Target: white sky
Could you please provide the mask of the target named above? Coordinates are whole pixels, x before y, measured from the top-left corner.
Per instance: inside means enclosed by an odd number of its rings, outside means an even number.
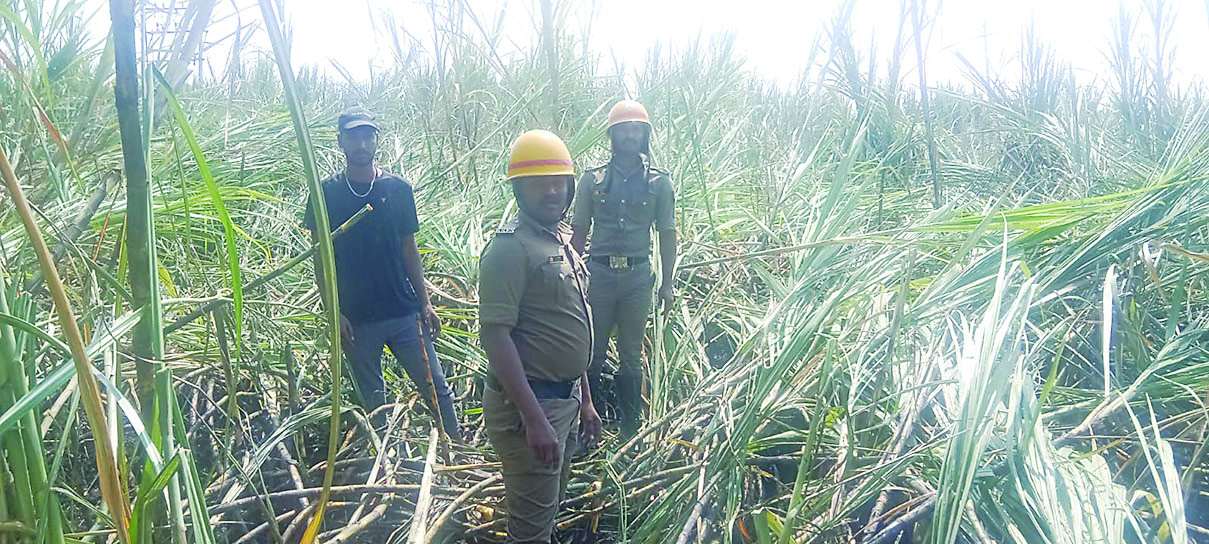
[[[582,37],[590,29],[589,45],[609,70],[618,62],[630,69],[642,65],[649,50],[658,43],[665,50],[681,50],[698,37],[706,41],[727,32],[734,33],[736,51],[756,73],[782,84],[792,83],[806,66],[814,38],[824,35],[845,1],[841,0],[552,0],[568,14],[561,30]],[[1014,80],[1019,72],[1019,54],[1025,29],[1033,23],[1037,36],[1073,67],[1079,80],[1104,82],[1111,77],[1106,57],[1114,20],[1121,9],[1135,18],[1134,47],[1153,48],[1154,34],[1145,9],[1152,0],[922,0],[935,18],[926,51],[929,82],[959,82],[963,77],[958,52],[981,70],[989,65],[1002,79]],[[428,4],[458,4],[463,0],[283,0],[293,34],[294,66],[312,65],[333,74],[332,61],[344,66],[354,77],[364,78],[372,69],[385,69],[392,60],[386,14],[428,49],[433,42]],[[1175,16],[1170,41],[1174,46],[1173,73],[1178,82],[1209,81],[1209,0],[1165,0]],[[874,46],[884,71],[898,29],[900,0],[856,0],[852,21],[857,51],[864,58]],[[486,27],[502,19],[506,42],[524,48],[537,40],[540,16],[538,0],[465,0]],[[218,39],[232,30],[236,5],[244,23],[261,20],[256,0],[220,0],[208,39]],[[93,0],[100,5],[92,27],[98,34],[107,32],[108,14],[101,0]],[[903,64],[906,81],[914,84],[914,49],[908,49]],[[226,59],[215,54],[215,71],[222,68]],[[255,44],[268,49],[262,31]],[[170,0],[151,0],[162,5]]]
[[[681,49],[698,36],[706,39],[733,31],[737,51],[755,72],[781,83],[791,82],[801,73],[814,38],[827,30],[843,0],[563,0],[564,8],[570,10],[565,29],[581,36],[590,23],[590,48],[602,54],[605,67],[613,67],[613,56],[630,68],[641,65],[649,49],[658,42],[665,48]],[[926,0],[927,10],[937,16],[926,55],[930,80],[938,82],[962,78],[958,51],[979,68],[1001,66],[1004,78],[1011,79],[1019,72],[1019,52],[1026,27],[1032,23],[1040,40],[1052,47],[1060,59],[1070,62],[1081,81],[1104,81],[1110,74],[1106,57],[1114,19],[1121,8],[1135,18],[1135,44],[1153,47],[1153,31],[1146,14],[1146,0]],[[314,64],[325,68],[334,59],[359,78],[367,74],[371,63],[382,69],[390,62],[388,34],[359,31],[386,20],[379,14],[391,11],[396,23],[421,40],[430,40],[431,22],[425,0],[286,0],[286,10],[294,31],[294,64]],[[1173,67],[1177,81],[1209,80],[1209,0],[1166,0],[1175,17],[1171,41],[1175,48]],[[898,30],[900,0],[856,0],[852,22],[858,54],[867,55],[875,43],[883,70]],[[504,14],[505,36],[523,45],[537,40],[538,0],[467,0],[485,26]],[[912,49],[903,64],[910,70],[915,64]]]

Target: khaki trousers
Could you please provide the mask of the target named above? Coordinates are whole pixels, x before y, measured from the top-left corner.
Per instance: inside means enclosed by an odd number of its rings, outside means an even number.
[[[550,544],[555,518],[566,489],[570,474],[570,459],[575,451],[578,438],[580,401],[577,392],[571,399],[539,399],[539,403],[554,431],[564,452],[560,466],[546,467],[536,461],[527,442],[525,429],[516,405],[509,400],[504,392],[486,387],[483,400],[484,420],[488,439],[502,464],[502,474],[505,487],[505,506],[508,516],[507,543]]]

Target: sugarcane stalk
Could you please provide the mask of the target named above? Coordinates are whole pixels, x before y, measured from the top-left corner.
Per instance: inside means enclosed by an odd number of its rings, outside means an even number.
[[[12,488],[5,490],[13,501],[13,512],[19,520],[29,523],[36,519],[34,503],[34,491],[30,481],[30,467],[36,460],[27,459],[26,451],[22,439],[23,428],[32,424],[32,412],[28,412],[30,417],[23,417],[19,427],[3,434],[4,449],[7,455],[8,471],[12,476]],[[23,380],[24,371],[22,364],[17,355],[13,327],[6,325],[0,325],[0,409],[7,411],[15,402],[14,381]],[[6,289],[4,278],[0,276],[0,312],[8,313],[5,293]]]
[[[118,472],[118,466],[106,424],[100,389],[87,356],[83,337],[77,323],[60,276],[54,265],[51,253],[34,220],[33,213],[4,151],[0,148],[0,172],[36,254],[53,301],[59,323],[71,352],[79,382],[89,426],[96,442],[95,455],[102,496],[114,520],[116,533],[120,542],[129,544],[128,524],[130,515],[130,506],[125,487]]]
[[[151,428],[158,420],[161,456],[168,458],[175,454],[175,438],[172,428],[171,373],[163,363],[164,344],[157,264],[155,226],[153,220],[152,191],[147,164],[150,151],[149,143],[153,125],[151,112],[147,110],[146,127],[140,122],[138,61],[135,41],[134,0],[110,0],[111,32],[114,48],[114,95],[127,189],[127,218],[126,245],[128,253],[128,274],[134,307],[145,309],[132,337],[131,350],[136,362],[136,384],[144,426]],[[171,478],[164,508],[170,516],[173,541],[177,544],[186,544],[186,535],[181,493],[181,475],[178,471]],[[150,521],[154,522],[160,512],[152,508]]]
[[[361,532],[368,528],[386,513],[390,505],[386,502],[378,505],[356,523],[352,523],[342,529],[338,530],[338,534],[327,543],[329,544],[339,544],[348,542]]]
[[[31,526],[38,526],[45,535],[45,542],[60,544],[64,542],[61,509],[56,495],[51,493],[42,438],[33,409],[23,415],[17,429],[5,434],[5,441],[16,440],[17,444],[9,444],[9,458],[21,468],[10,471],[19,492],[18,498],[24,499],[26,489],[31,493],[32,509],[23,520]],[[6,410],[28,393],[28,380],[15,339],[15,330],[9,325],[0,325],[0,402],[0,408]],[[0,313],[9,314],[6,282],[0,277]]]
[[[449,444],[449,438],[445,431],[443,417],[440,407],[439,400],[436,390],[424,335],[425,327],[422,314],[417,314],[417,321],[420,352],[426,375],[426,383],[430,398],[432,409],[435,414],[436,426],[442,443]]]
[[[943,185],[938,173],[937,152],[930,105],[929,88],[927,80],[922,44],[923,40],[922,31],[923,31],[922,8],[920,4],[927,0],[911,0],[912,19],[914,27],[914,41],[918,64],[918,70],[920,90],[920,105],[925,126],[925,138],[933,196],[933,208],[940,208],[943,203]]]
[[[297,510],[290,510],[282,514],[278,515],[272,520],[264,522],[245,534],[233,543],[236,544],[250,544],[261,541],[257,539],[261,533],[267,531],[269,527],[277,523],[283,522],[296,514]],[[275,537],[280,539],[280,534]]]
[[[328,466],[324,476],[323,491],[315,504],[314,514],[302,537],[301,544],[312,544],[318,534],[334,478],[334,462],[336,458],[339,439],[342,367],[339,300],[336,294],[336,269],[331,235],[326,228],[316,228],[323,282],[329,346],[328,363],[331,374],[330,400],[331,410],[329,425]],[[305,178],[310,192],[310,200],[316,225],[330,225],[322,187],[316,172],[316,163],[308,126],[298,93],[294,75],[289,58],[289,45],[277,17],[276,3],[271,0],[260,0],[259,4],[274,53],[299,146]]]
[[[502,480],[502,474],[497,473],[469,488],[460,495],[449,505],[444,510],[437,518],[429,529],[425,537],[425,541],[429,542],[433,541],[440,530],[458,509],[460,508],[473,497],[477,495],[488,487]]]
[[[297,490],[293,489],[271,493],[254,495],[216,505],[210,508],[211,514],[216,514],[243,509],[267,498],[276,501],[306,497],[313,497],[322,494],[322,487]],[[329,491],[329,495],[368,494],[398,494],[416,492],[420,491],[420,485],[412,484],[380,485],[360,485],[332,486]]]
[[[84,231],[107,195],[105,187],[100,187],[95,190],[90,198],[68,225],[65,231],[60,233],[59,240],[53,252],[53,256],[56,263],[60,261],[71,246]],[[36,292],[40,287],[42,278],[40,273],[35,273],[25,284],[25,291],[30,292]]]
[[[435,464],[438,447],[438,440],[441,435],[439,429],[433,429],[430,433],[429,447],[424,474],[421,483],[420,490],[410,528],[409,544],[425,544],[426,540],[428,513],[432,498],[432,489],[435,479],[433,468]]]

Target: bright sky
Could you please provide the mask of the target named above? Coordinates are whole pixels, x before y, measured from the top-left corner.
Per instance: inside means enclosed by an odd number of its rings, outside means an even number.
[[[678,52],[699,37],[705,41],[732,32],[736,51],[753,71],[780,84],[791,84],[806,66],[812,43],[829,29],[845,0],[552,0],[565,15],[561,30],[588,37],[591,50],[601,55],[602,65],[610,69],[619,63],[631,70],[642,64],[653,45]],[[982,71],[989,65],[1002,79],[1015,80],[1020,72],[1019,55],[1025,30],[1032,24],[1038,37],[1074,68],[1076,76],[1083,82],[1105,81],[1111,77],[1106,55],[1119,9],[1134,17],[1133,46],[1154,50],[1154,33],[1146,7],[1159,0],[920,0],[934,19],[926,50],[929,80],[934,83],[961,81],[963,71],[958,52]],[[289,23],[294,30],[294,66],[313,65],[334,75],[333,60],[359,79],[391,63],[389,21],[418,39],[425,53],[431,52],[433,22],[427,5],[469,5],[485,27],[502,20],[505,41],[514,50],[536,43],[540,22],[539,0],[284,0]],[[1174,48],[1172,67],[1177,82],[1209,81],[1209,0],[1165,0],[1172,26],[1168,37]],[[852,20],[857,52],[864,57],[875,47],[880,69],[885,69],[899,25],[901,0],[856,0]],[[236,5],[245,24],[262,18],[256,0],[231,0],[218,3],[208,39],[226,36],[234,26]],[[108,31],[108,11],[103,0],[94,0],[98,14],[90,26],[98,36]],[[914,70],[914,51],[910,48],[904,58],[904,70]],[[262,32],[254,44],[267,49],[267,41]],[[212,59],[218,71],[225,62],[221,54]],[[914,84],[915,73],[905,71],[903,77]],[[477,28],[467,22],[466,32],[477,32]],[[150,0],[165,5],[170,0]]]
[[[754,71],[781,83],[791,83],[805,66],[814,38],[825,32],[844,2],[839,0],[553,0],[569,13],[565,28],[581,36],[590,27],[590,48],[603,55],[604,66],[614,66],[613,57],[631,69],[642,64],[649,49],[658,42],[665,49],[679,50],[699,36],[707,40],[726,32],[734,32],[736,49]],[[979,68],[1000,66],[1007,80],[1019,72],[1019,53],[1025,29],[1032,23],[1039,38],[1073,66],[1080,81],[1103,81],[1109,77],[1108,52],[1113,21],[1121,8],[1135,19],[1135,44],[1153,48],[1154,34],[1146,9],[1151,0],[924,0],[928,11],[936,16],[927,52],[930,81],[960,80],[962,72],[958,52]],[[294,63],[327,66],[334,59],[359,78],[368,73],[372,64],[380,69],[390,63],[389,35],[380,29],[390,12],[396,23],[431,47],[431,19],[426,5],[434,0],[288,0],[285,7],[295,33]],[[1209,49],[1209,0],[1166,0],[1174,16],[1170,42],[1175,46],[1173,68],[1178,81],[1209,81],[1209,64],[1203,56]],[[856,0],[852,21],[858,52],[866,56],[873,44],[884,68],[898,30],[900,0]],[[523,45],[536,41],[540,17],[538,0],[467,0],[484,26],[503,17],[506,38]],[[908,68],[915,66],[913,49],[903,64]],[[379,32],[358,31],[379,24]]]

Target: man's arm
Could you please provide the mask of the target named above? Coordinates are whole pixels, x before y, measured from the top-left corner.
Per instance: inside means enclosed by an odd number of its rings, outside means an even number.
[[[669,310],[674,299],[673,284],[675,264],[677,256],[677,234],[675,229],[659,231],[659,246],[662,275],[658,295],[663,311]]]
[[[571,245],[580,256],[584,255],[588,236],[589,228],[585,226],[572,225],[572,232]]]
[[[415,294],[420,316],[433,336],[439,335],[441,328],[441,323],[428,297],[420,256],[415,238],[416,233],[420,230],[413,186],[403,181],[401,190],[392,197],[392,209],[391,220],[401,240],[401,248],[405,274]]]
[[[677,252],[677,237],[674,212],[675,198],[670,177],[664,177],[659,187],[660,193],[657,201],[656,218],[656,228],[658,232],[660,261],[661,261],[662,276],[658,295],[665,311],[670,308],[673,301],[673,282]]]
[[[581,424],[580,433],[584,437],[586,446],[591,447],[595,446],[600,440],[601,436],[602,422],[596,410],[591,396],[589,379],[586,371],[581,377],[580,382],[581,401],[580,410],[580,422]]]
[[[326,304],[330,300],[329,296],[335,296],[335,293],[327,293],[323,273],[323,268],[320,256],[320,252],[317,250],[312,253],[312,260],[315,279],[320,295],[321,303]],[[348,319],[341,312],[340,317],[340,328],[341,334],[344,340],[350,343],[354,341],[353,329]],[[311,234],[312,247],[319,244],[317,233],[312,229]]]
[[[414,291],[420,307],[420,313],[434,336],[440,333],[441,327],[440,321],[428,298],[421,260],[414,234],[403,236],[402,247],[404,266],[406,275]]]
[[[584,173],[577,183],[573,205],[571,246],[581,255],[585,253],[587,240],[592,222],[593,195],[592,190],[594,176],[590,173]]]
[[[677,244],[678,240],[676,231],[673,229],[658,232],[662,277],[660,286],[671,286],[673,281],[675,266],[677,255]]]

